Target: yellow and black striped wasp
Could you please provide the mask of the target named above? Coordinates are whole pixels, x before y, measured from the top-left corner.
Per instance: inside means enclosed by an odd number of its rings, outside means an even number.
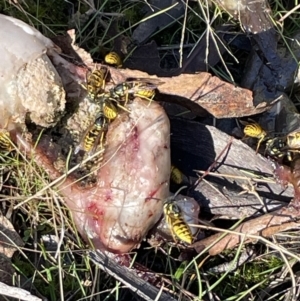
[[[265,151],[267,155],[271,155],[270,156],[279,158],[283,156],[284,156],[283,148],[284,149],[285,149],[287,145],[286,143],[286,139],[283,139],[283,137],[276,137],[274,138],[268,139],[266,143],[266,147]]]
[[[99,103],[103,107],[103,111],[105,115],[108,119],[112,120],[116,118],[118,114],[117,107],[129,113],[129,111],[126,106],[129,100],[133,100],[136,96],[147,99],[152,100],[155,94],[155,90],[158,84],[162,84],[161,80],[151,79],[146,78],[142,81],[138,80],[134,81],[127,81],[117,85],[113,88],[109,90],[109,93],[105,93],[101,94],[95,98],[95,102]],[[151,80],[154,83],[150,83]]]
[[[282,158],[286,157],[288,161],[293,161],[294,155],[295,153],[299,154],[300,152],[300,131],[294,131],[284,136],[279,137],[275,137],[271,139],[268,140],[266,144],[266,148],[265,152],[269,155],[276,158]]]
[[[175,241],[176,241],[176,237],[180,239],[182,241],[188,244],[191,244],[193,240],[193,236],[191,230],[189,226],[184,219],[184,217],[182,211],[179,206],[176,202],[173,197],[172,198],[168,198],[164,203],[164,213],[166,221],[169,227],[174,240]]]
[[[288,148],[293,149],[300,149],[300,131],[298,130],[296,131],[290,132],[286,137],[286,143]]]
[[[118,67],[118,68],[122,67],[122,65],[123,63],[121,58],[120,55],[115,52],[110,52],[105,56],[104,60],[106,64]]]
[[[104,95],[97,97],[95,101],[100,105],[100,110],[103,114],[106,119],[110,121],[113,121],[118,115],[118,103],[116,100],[114,105],[114,100],[108,97],[104,94]]]
[[[1,129],[0,132],[0,150],[5,151],[10,151],[14,148],[13,147],[10,137],[10,132],[5,129]]]
[[[186,188],[186,186],[183,186],[176,192],[174,196],[169,197],[164,201],[164,205],[163,207],[165,219],[171,232],[173,238],[176,243],[176,237],[180,240],[188,244],[192,244],[193,238],[192,232],[184,217],[184,213],[178,204],[175,198],[181,190]]]
[[[144,98],[149,100],[153,99],[155,95],[155,91],[159,85],[165,83],[158,79],[146,78],[138,78],[140,79],[129,80],[124,82],[117,85],[109,91],[110,97],[116,99],[120,101],[124,101],[125,104],[127,104],[128,100],[132,99],[137,96],[138,97]]]
[[[170,177],[172,181],[176,184],[182,184],[184,176],[183,174],[176,166],[172,165],[171,166],[171,172]]]
[[[91,155],[95,152],[99,145],[100,145],[101,148],[104,148],[105,142],[105,138],[108,127],[107,121],[103,113],[100,113],[97,117],[95,121],[86,131],[82,137],[78,146],[75,148],[74,153],[76,154],[81,150],[88,153],[90,155]]]
[[[99,69],[97,69],[91,72],[87,75],[86,84],[81,85],[86,91],[87,89],[87,95],[90,100],[93,101],[96,99],[97,95],[101,93],[104,90],[105,86],[106,79],[108,75],[108,71],[107,68],[102,67]]]
[[[241,123],[245,125],[244,131],[245,137],[250,137],[258,139],[258,141],[256,149],[256,153],[258,152],[261,142],[266,138],[267,134],[267,132],[263,129],[261,125],[256,122],[251,120],[251,123],[248,123],[240,120]]]
[[[189,177],[184,174],[179,168],[172,164],[171,167],[171,169],[170,178],[172,182],[178,185],[186,184],[190,184]]]
[[[104,92],[106,80],[108,76],[108,72],[107,68],[101,67],[100,69],[96,69],[88,75],[86,85],[82,86],[87,90],[88,98],[91,102],[99,104],[104,115],[110,121],[116,118],[118,114],[118,111],[116,107],[113,103],[113,99],[110,99]],[[115,102],[117,106],[117,101],[115,101]]]

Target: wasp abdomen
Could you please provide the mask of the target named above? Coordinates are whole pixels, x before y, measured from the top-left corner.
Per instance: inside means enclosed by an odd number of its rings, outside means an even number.
[[[172,234],[172,235],[175,240],[175,236],[180,239],[180,240],[189,244],[191,244],[193,240],[193,237],[190,229],[186,222],[184,220],[181,210],[178,205],[174,204],[173,201],[167,201],[164,206],[164,212],[167,224],[168,224]]]
[[[0,149],[3,150],[8,151],[12,150],[12,144],[10,138],[10,133],[6,130],[1,130],[0,133]]]
[[[105,63],[109,64],[110,65],[118,67],[122,67],[123,62],[122,61],[121,57],[115,52],[109,52],[105,57],[104,59]]]

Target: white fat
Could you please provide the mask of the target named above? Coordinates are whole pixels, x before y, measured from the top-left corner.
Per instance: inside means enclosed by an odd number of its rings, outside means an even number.
[[[47,50],[54,47],[53,42],[44,36],[34,28],[19,20],[0,14],[0,55],[1,59],[0,70],[0,107],[2,108],[0,118],[1,119],[0,126],[5,127],[9,121],[23,123],[25,119],[25,113],[30,111],[33,122],[39,123],[39,121],[45,125],[52,123],[55,118],[52,114],[56,111],[61,111],[64,107],[64,91],[59,77],[46,54]]]

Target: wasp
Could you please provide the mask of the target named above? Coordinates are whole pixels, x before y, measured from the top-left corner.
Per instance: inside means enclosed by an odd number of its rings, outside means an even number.
[[[121,57],[115,52],[109,52],[105,57],[104,59],[105,63],[109,64],[110,65],[118,67],[122,67],[123,62],[122,61]]]
[[[245,126],[244,131],[245,136],[251,137],[259,139],[257,144],[256,153],[257,153],[261,143],[265,138],[267,135],[267,133],[258,123],[254,122],[252,123],[250,123]]]
[[[76,154],[81,150],[85,151],[91,155],[95,152],[99,144],[103,149],[105,141],[105,137],[108,127],[106,119],[104,115],[103,114],[99,114],[94,123],[90,126],[82,137],[80,143],[75,149],[74,153]]]
[[[101,69],[97,69],[92,72],[87,76],[86,85],[82,85],[85,90],[86,88],[88,95],[88,97],[92,100],[94,100],[102,89],[104,89],[106,77],[107,77],[107,69],[105,68],[99,68]]]
[[[300,132],[296,131],[290,133],[285,136],[281,137],[276,137],[268,140],[266,144],[266,153],[274,157],[281,158],[285,156],[287,156],[288,161],[292,161],[293,159],[293,154],[296,153],[300,153]]]
[[[287,136],[283,136],[285,137],[277,137],[270,139],[266,142],[266,148],[265,153],[266,153],[271,156],[277,158],[283,158],[285,155],[288,161],[293,161],[293,154],[298,152],[299,154],[300,150],[290,148],[287,142]]]
[[[118,115],[118,111],[116,107],[114,106],[112,102],[107,100],[107,101],[104,102],[103,107],[103,112],[106,118],[110,120],[114,120],[117,116]]]
[[[279,158],[284,156],[285,154],[284,149],[287,147],[286,140],[284,137],[276,137],[268,140],[267,140],[266,144],[266,148],[265,152],[269,155],[273,157],[277,157]]]
[[[1,129],[0,132],[0,148],[1,150],[10,151],[12,150],[12,144],[10,138],[10,134],[7,130],[3,129]]]
[[[101,101],[101,109],[104,115],[107,119],[111,121],[115,119],[118,115],[118,110],[116,106],[113,103],[110,98],[107,98],[104,96]]]
[[[300,149],[300,133],[299,131],[295,131],[290,133],[286,136],[286,141],[287,147],[291,148],[292,149]]]
[[[130,96],[132,97],[137,96],[143,98],[149,99],[153,99],[155,95],[155,91],[157,87],[159,84],[163,84],[163,82],[157,79],[145,78],[135,79],[137,80],[128,81],[124,82],[115,86],[115,87],[110,90],[110,96],[113,98],[117,99],[121,99],[125,98],[125,104],[128,100],[129,95]]]
[[[167,224],[168,224],[175,242],[176,241],[175,237],[179,238],[182,241],[188,244],[192,244],[193,238],[191,230],[187,223],[185,221],[182,212],[180,208],[177,204],[174,203],[174,199],[170,198],[165,201],[164,206],[164,213]]]
[[[118,108],[120,108],[128,112],[130,112],[129,110],[120,104],[118,100],[113,99],[108,93],[104,93],[106,94],[102,94],[99,98],[99,95],[95,100],[100,106],[100,110],[103,115],[110,121],[114,120],[118,115]]]
[[[186,181],[186,177],[187,178],[180,169],[173,165],[171,165],[171,173],[170,177],[171,179],[174,183],[179,185]]]

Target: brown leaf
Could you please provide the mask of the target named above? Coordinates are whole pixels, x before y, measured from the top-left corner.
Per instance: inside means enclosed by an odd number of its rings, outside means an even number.
[[[263,112],[269,107],[267,103],[258,108],[253,105],[252,91],[235,86],[205,72],[201,72],[197,74],[183,74],[169,78],[163,77],[159,78],[164,82],[164,84],[158,86],[159,93],[155,98],[156,100],[161,101],[175,102],[189,109],[196,114],[203,115],[204,109],[217,118],[226,118],[247,116],[257,114]],[[158,78],[137,70],[124,69],[119,71],[127,78],[139,78],[143,77],[154,78]]]

